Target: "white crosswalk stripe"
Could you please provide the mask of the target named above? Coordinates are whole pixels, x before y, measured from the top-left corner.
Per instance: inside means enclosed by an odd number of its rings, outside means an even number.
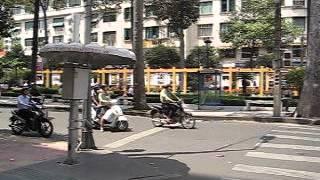
[[[304,126],[279,126],[279,128],[291,129],[295,129],[308,130],[316,131],[320,131],[320,128],[316,128]]]
[[[272,137],[275,139],[269,138],[268,142],[262,141],[256,145],[256,151],[246,153],[245,157],[250,157],[248,164],[244,164],[240,163],[235,165],[231,170],[235,171],[255,174],[281,176],[285,177],[306,179],[315,180],[320,180],[320,168],[317,173],[317,168],[313,168],[313,170],[308,170],[307,166],[317,167],[317,163],[320,163],[320,157],[316,157],[312,156],[313,151],[320,151],[320,146],[315,146],[316,142],[320,142],[320,138],[317,137],[320,135],[320,128],[313,127],[309,126],[302,126],[298,125],[292,126],[288,126],[280,125],[277,129],[271,130],[270,134],[265,135],[265,137]],[[274,162],[274,167],[261,166],[261,164],[257,165],[254,164],[255,161],[259,162],[258,159],[262,159]],[[299,155],[291,154],[298,150],[302,154],[303,151],[308,151],[308,156],[303,155]],[[305,163],[306,167],[295,166],[295,163]],[[279,164],[286,164],[286,167],[293,167],[291,168],[285,169]],[[270,176],[270,179],[279,179],[274,177]],[[271,142],[276,139],[277,139],[276,143]],[[308,142],[311,145],[303,145]],[[285,142],[291,140],[289,144]],[[262,152],[266,150],[269,152]],[[276,152],[281,150],[281,152]],[[299,169],[295,168],[299,167]]]
[[[311,132],[299,131],[284,130],[272,130],[272,132],[284,133],[299,134],[314,135],[320,135],[320,133]]]
[[[265,174],[274,175],[291,177],[307,179],[312,180],[319,180],[320,178],[320,173],[304,171],[300,171],[288,169],[277,168],[258,166],[252,166],[240,164],[239,164],[235,166],[234,166],[232,170],[237,171],[247,172],[254,173]]]
[[[314,146],[309,146],[297,145],[285,144],[281,144],[265,143],[261,143],[259,147],[267,148],[271,148],[286,149],[304,150],[309,151],[320,151],[320,147]]]
[[[282,135],[273,134],[267,134],[266,136],[278,138],[283,139],[287,139],[302,140],[309,141],[320,142],[320,138],[303,137],[299,136]]]
[[[252,157],[260,158],[269,159],[281,160],[292,161],[307,162],[320,163],[320,157],[316,157],[302,156],[291,155],[281,154],[272,153],[258,152],[248,152],[245,156]]]

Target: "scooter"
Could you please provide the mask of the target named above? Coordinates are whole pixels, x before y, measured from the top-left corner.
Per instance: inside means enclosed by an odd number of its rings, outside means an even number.
[[[92,118],[93,124],[93,128],[98,129],[100,128],[100,118],[103,118],[104,120],[104,128],[109,128],[113,130],[122,131],[127,131],[129,127],[128,119],[124,114],[120,106],[118,105],[117,104],[118,100],[112,100],[112,106],[103,114],[97,114],[97,108],[92,108],[91,111]],[[104,107],[97,107],[100,108],[106,108]]]
[[[32,106],[31,111],[33,112],[34,116],[32,120],[28,120],[31,122],[27,124],[27,120],[23,118],[23,113],[18,110],[16,110],[12,111],[12,117],[10,117],[10,125],[12,133],[16,135],[20,135],[24,132],[27,131],[38,131],[41,136],[47,138],[48,138],[52,135],[53,131],[53,125],[51,121],[53,118],[50,117],[49,119],[47,110],[44,108],[43,104],[44,100],[40,101],[38,101],[30,105]]]
[[[176,126],[178,124],[182,126],[183,128],[188,129],[192,129],[195,127],[196,123],[195,119],[193,118],[191,113],[189,113],[185,112],[182,101],[178,101],[180,102],[176,102],[177,109],[174,115],[173,116],[172,120],[175,124],[172,125]],[[152,124],[156,127],[161,127],[165,125],[167,125],[171,126],[172,124],[168,123],[168,119],[166,115],[166,108],[165,110],[162,106],[158,106],[154,105],[150,111],[149,113],[150,113],[152,120]]]

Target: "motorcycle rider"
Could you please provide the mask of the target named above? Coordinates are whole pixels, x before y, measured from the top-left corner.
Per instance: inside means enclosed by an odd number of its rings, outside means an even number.
[[[103,106],[103,111],[99,113],[101,113],[105,114],[108,109],[110,109],[110,108],[112,104],[111,102],[111,98],[108,94],[108,87],[106,86],[102,86],[100,90],[98,90],[98,100],[99,106]],[[100,117],[100,131],[104,132],[104,121],[103,117],[104,116]]]
[[[27,124],[30,125],[35,114],[34,113],[31,109],[32,109],[32,105],[34,104],[31,100],[30,94],[28,88],[23,88],[22,90],[22,94],[17,98],[18,104],[17,103],[18,110],[18,114],[24,119],[25,119]]]
[[[172,93],[172,87],[169,83],[168,85],[163,86],[161,91],[160,94],[160,100],[162,104],[163,109],[165,109],[165,114],[169,120],[168,124],[169,123],[173,123],[172,119],[175,113],[178,108],[176,104],[174,104],[181,101],[179,97]]]

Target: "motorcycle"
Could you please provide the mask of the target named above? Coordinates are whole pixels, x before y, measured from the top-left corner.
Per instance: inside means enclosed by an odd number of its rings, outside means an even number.
[[[48,111],[44,108],[43,104],[44,100],[43,99],[41,103],[38,99],[38,101],[32,104],[31,105],[31,110],[34,114],[33,118],[29,120],[29,124],[27,120],[23,118],[22,112],[18,111],[20,110],[15,110],[10,113],[12,113],[12,117],[10,117],[10,122],[12,123],[8,126],[11,128],[12,133],[16,135],[20,135],[24,132],[33,131],[38,131],[41,136],[47,138],[48,138],[52,135],[53,131],[53,125],[51,121],[54,118],[49,118],[48,115]]]
[[[102,117],[104,120],[104,128],[110,128],[114,130],[121,131],[127,131],[129,127],[128,119],[127,118],[124,114],[120,106],[118,105],[117,104],[118,100],[112,100],[112,105],[104,114],[100,113],[97,113],[97,109],[99,108],[103,108],[108,109],[104,106],[101,106],[97,108],[92,108],[91,111],[92,118],[93,124],[93,128],[98,129],[100,128],[100,118]]]
[[[181,125],[183,128],[188,129],[192,129],[195,127],[196,123],[195,118],[194,120],[191,113],[189,113],[185,112],[182,101],[178,101],[180,102],[176,102],[177,109],[176,111],[173,115],[172,121],[177,124],[177,123]],[[152,120],[152,124],[156,127],[161,127],[165,125],[170,125],[170,123],[168,123],[168,119],[166,115],[167,111],[166,109],[165,109],[161,106],[153,105],[151,111],[149,112],[151,116]]]

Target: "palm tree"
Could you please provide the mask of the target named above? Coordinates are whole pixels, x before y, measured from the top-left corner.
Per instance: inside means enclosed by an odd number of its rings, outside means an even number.
[[[242,93],[245,97],[247,94],[247,88],[250,84],[250,81],[254,80],[254,76],[250,73],[241,73],[237,75],[237,80],[241,80],[242,84]]]

